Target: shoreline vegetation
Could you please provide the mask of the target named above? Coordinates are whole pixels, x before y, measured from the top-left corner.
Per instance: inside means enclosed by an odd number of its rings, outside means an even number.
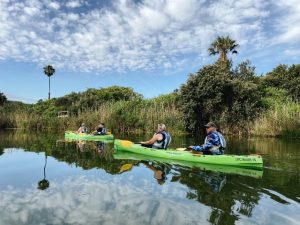
[[[159,122],[166,124],[168,131],[173,134],[183,134],[187,133],[198,134],[204,134],[203,125],[210,121],[214,121],[223,133],[227,135],[273,137],[283,137],[300,138],[300,64],[294,64],[290,66],[281,64],[264,75],[258,75],[248,59],[234,67],[231,60],[227,58],[228,53],[237,54],[237,43],[228,37],[219,37],[213,42],[208,50],[211,55],[219,54],[219,59],[213,64],[205,65],[195,73],[189,75],[187,81],[171,93],[148,99],[128,87],[113,86],[99,89],[90,88],[81,93],[73,92],[62,97],[50,99],[50,75],[49,79],[49,99],[45,101],[40,100],[35,104],[26,104],[19,102],[8,101],[4,94],[0,92],[0,129],[17,128],[32,130],[51,130],[55,131],[76,130],[84,122],[92,132],[99,122],[104,122],[109,131],[115,134],[137,133],[135,134],[152,133]],[[68,117],[58,117],[59,111],[68,111]]]
[[[218,111],[214,112],[200,112],[196,110],[196,114],[194,118],[193,112],[187,111],[185,107],[191,108],[188,104],[195,104],[191,96],[187,97],[193,102],[185,102],[183,94],[185,86],[183,85],[180,90],[176,90],[172,93],[149,99],[145,99],[139,94],[135,92],[130,88],[115,86],[98,89],[90,89],[81,93],[73,93],[59,98],[55,98],[45,101],[40,100],[37,104],[26,104],[18,102],[3,101],[2,106],[0,106],[0,129],[12,128],[41,131],[42,130],[57,131],[76,130],[81,123],[85,121],[91,132],[100,121],[105,122],[107,128],[114,133],[131,133],[135,134],[152,133],[157,124],[162,122],[166,124],[170,132],[177,135],[191,133],[201,133],[201,127],[207,120],[214,120],[221,127],[221,131],[227,135],[273,137],[285,137],[300,138],[300,105],[297,100],[293,100],[286,89],[277,87],[273,87],[265,84],[266,77],[256,77],[259,81],[259,103],[257,107],[253,106],[250,100],[245,98],[250,96],[246,91],[246,96],[239,95],[244,98],[244,102],[237,103],[233,103],[232,108],[237,108],[237,111],[229,111],[227,106],[215,107]],[[57,113],[62,110],[68,110],[69,116],[64,118],[58,117]],[[196,77],[202,78],[201,69],[198,74],[190,75],[189,82]],[[203,105],[207,104],[208,102],[195,99],[194,101]],[[212,115],[205,120],[205,113]],[[194,124],[190,122],[194,119],[198,123]],[[246,105],[251,103],[253,107]],[[202,108],[202,106],[196,106],[196,108]],[[193,87],[197,90],[197,85]],[[186,118],[190,116],[193,118]]]
[[[110,103],[105,104],[98,110],[82,112],[78,115],[70,116],[66,118],[52,117],[46,117],[39,115],[30,114],[25,111],[21,112],[14,112],[5,117],[1,112],[0,124],[2,129],[19,129],[41,131],[58,131],[63,132],[66,130],[76,130],[82,121],[86,121],[85,122],[91,131],[98,121],[106,121],[108,129],[114,133],[129,134],[138,134],[153,133],[158,121],[167,121],[169,131],[173,134],[179,135],[193,133],[185,130],[184,126],[183,115],[178,109],[170,107],[164,109],[163,118],[159,112],[159,105],[153,105],[140,111],[134,110],[120,116],[115,113],[116,107],[124,104],[124,102]],[[244,136],[273,137],[285,137],[300,138],[300,104],[290,102],[279,104],[265,111],[257,118],[248,124],[248,129],[246,133],[245,130],[236,130],[232,132],[230,127],[222,127],[222,132],[227,135]],[[146,112],[156,113],[150,115]],[[8,126],[3,127],[3,124]]]

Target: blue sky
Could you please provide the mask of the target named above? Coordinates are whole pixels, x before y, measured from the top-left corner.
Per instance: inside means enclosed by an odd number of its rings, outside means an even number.
[[[51,78],[51,97],[59,97],[74,91],[81,92],[89,88],[97,88],[117,85],[131,87],[148,98],[171,92],[187,80],[189,74],[195,72],[203,65],[213,62],[218,58],[208,55],[207,49],[217,35],[228,35],[239,43],[238,55],[231,56],[235,64],[249,59],[256,68],[258,75],[270,71],[280,63],[287,64],[299,63],[300,47],[300,7],[299,0],[245,0],[241,1],[227,0],[206,1],[202,0],[97,0],[67,0],[63,1],[37,0],[0,0],[0,90],[11,100],[20,100],[24,102],[35,102],[40,99],[47,99],[48,91],[48,79],[43,73],[43,67],[50,64],[57,70]]]

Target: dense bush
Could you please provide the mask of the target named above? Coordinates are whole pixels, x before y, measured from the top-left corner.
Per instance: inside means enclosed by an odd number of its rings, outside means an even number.
[[[2,93],[0,91],[0,106],[2,106],[6,101],[7,103],[7,99],[6,96]]]
[[[92,88],[88,89],[84,92],[80,93],[72,93],[63,97],[55,99],[54,104],[58,107],[65,110],[69,110],[73,114],[78,114],[79,111],[83,111],[93,109],[97,109],[101,105],[106,102],[126,101],[142,99],[142,95],[138,94],[139,93],[134,92],[132,88],[115,86],[112,87],[97,89]]]
[[[186,84],[182,85],[180,89],[178,98],[180,102],[181,108],[184,113],[184,118],[185,124],[188,130],[195,132],[201,131],[204,124],[211,120],[216,122],[224,128],[225,127],[230,130],[235,129],[239,130],[244,129],[249,129],[248,123],[253,120],[262,107],[261,100],[262,93],[260,90],[259,81],[255,74],[254,69],[248,61],[241,64],[235,69],[230,71],[230,67],[226,68],[217,63],[212,65],[205,66],[196,73],[190,76]]]
[[[300,100],[300,64],[296,64],[298,65],[293,65],[289,67],[286,65],[280,65],[278,66],[266,75],[264,79],[263,79],[265,86],[269,87],[273,87],[286,90],[290,97],[294,100],[299,102]]]

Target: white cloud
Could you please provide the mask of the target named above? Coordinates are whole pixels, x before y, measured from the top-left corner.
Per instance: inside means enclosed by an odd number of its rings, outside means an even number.
[[[146,180],[140,182],[142,185],[133,185],[132,180],[120,180],[118,177],[108,180],[99,179],[95,180],[82,177],[69,178],[62,182],[51,181],[49,189],[44,191],[38,190],[36,186],[24,190],[12,187],[0,191],[0,224],[30,224],[33,220],[39,224],[121,224],[128,224],[132,225],[139,224],[200,224],[209,224],[208,220],[211,210],[208,206],[202,205],[197,202],[186,199],[186,189],[181,185],[165,185],[161,188]]]
[[[255,55],[257,51],[263,51],[264,46],[290,41],[297,42],[300,37],[300,32],[294,24],[299,24],[300,11],[296,1],[289,0],[274,4],[263,0],[245,1],[220,0],[211,2],[192,0],[146,0],[138,3],[128,0],[119,0],[104,8],[94,8],[90,10],[83,1],[69,1],[64,5],[72,11],[65,12],[62,2],[45,0],[41,1],[33,0],[25,0],[21,2],[14,0],[1,0],[0,5],[0,60],[12,59],[33,62],[40,64],[51,63],[57,68],[62,67],[74,70],[100,72],[104,71],[151,70],[157,68],[174,68],[185,65],[189,62],[184,59],[194,55],[201,58],[205,62],[209,45],[217,35],[229,35],[241,45],[240,54],[250,48]],[[276,12],[281,8],[290,14],[286,15],[277,15]],[[274,29],[274,21],[279,25]],[[81,7],[80,11],[72,10]],[[277,38],[273,40],[274,33]]]
[[[81,6],[81,5],[80,1],[69,1],[66,3],[66,7],[71,8],[76,8]]]
[[[281,1],[276,1],[276,6],[279,13],[280,11],[280,17],[279,17],[275,20],[274,21],[273,25],[278,32],[278,36],[277,34],[273,39],[273,42],[276,44],[285,43],[292,44],[294,43],[299,44],[300,36],[300,5],[298,0],[279,0]]]
[[[300,54],[300,49],[287,49],[283,52],[287,55],[292,56],[299,56]]]
[[[50,2],[48,6],[51,8],[56,10],[60,9],[60,5],[59,2]]]
[[[38,100],[39,99],[27,98],[23,96],[21,97],[22,96],[18,96],[8,93],[4,93],[8,100],[13,101],[19,101],[27,103],[36,103]]]

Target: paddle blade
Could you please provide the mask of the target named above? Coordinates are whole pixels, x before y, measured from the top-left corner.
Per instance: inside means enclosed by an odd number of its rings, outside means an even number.
[[[122,165],[122,167],[120,169],[119,173],[121,173],[132,169],[133,165],[131,164],[126,164]]]
[[[120,142],[121,146],[126,147],[131,147],[133,144],[133,142],[125,140],[121,140]]]

